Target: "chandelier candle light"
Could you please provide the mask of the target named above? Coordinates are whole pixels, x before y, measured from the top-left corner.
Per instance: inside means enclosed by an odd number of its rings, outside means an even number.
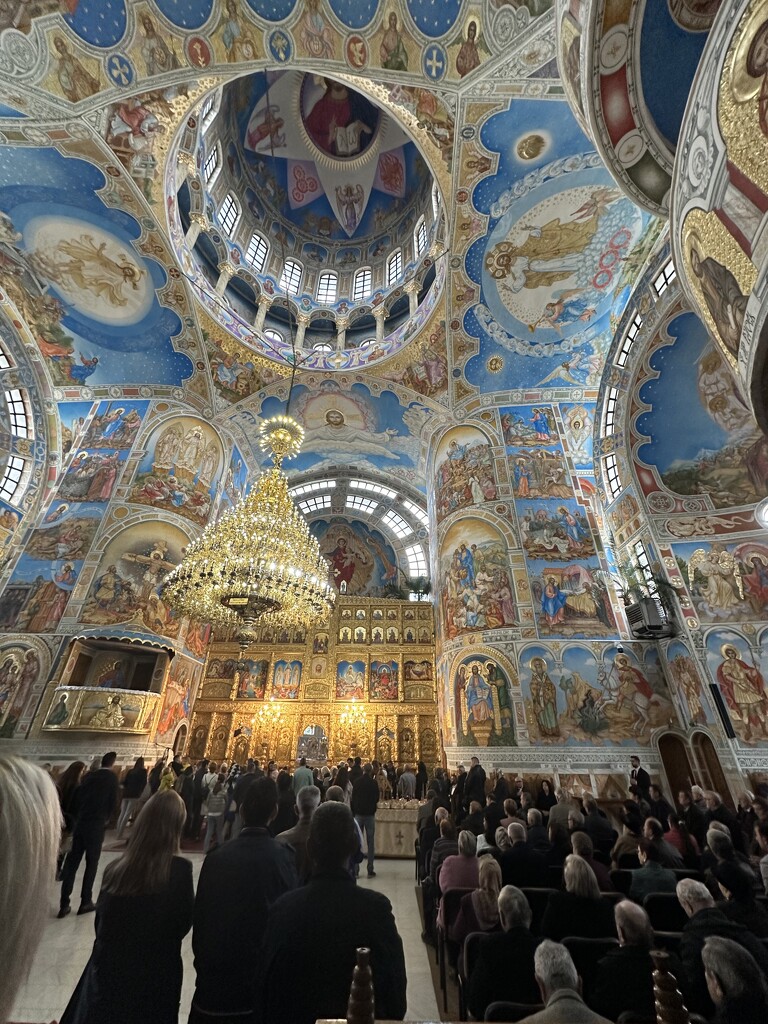
[[[336,597],[329,579],[329,568],[305,520],[289,495],[287,478],[282,468],[283,459],[295,457],[300,451],[305,432],[299,423],[286,414],[263,421],[258,432],[261,451],[270,452],[274,465],[263,473],[249,494],[215,521],[211,521],[200,536],[189,545],[180,564],[167,575],[163,584],[163,597],[175,611],[229,630],[235,628],[242,645],[254,640],[255,623],[306,629],[327,617]]]

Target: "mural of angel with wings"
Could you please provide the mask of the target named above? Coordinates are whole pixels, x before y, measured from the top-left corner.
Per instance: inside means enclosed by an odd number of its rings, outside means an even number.
[[[699,598],[700,612],[713,617],[732,617],[738,614],[738,609],[744,598],[744,593],[741,570],[737,559],[721,544],[713,543],[710,549],[699,548],[694,551],[688,563],[688,578],[693,594]]]

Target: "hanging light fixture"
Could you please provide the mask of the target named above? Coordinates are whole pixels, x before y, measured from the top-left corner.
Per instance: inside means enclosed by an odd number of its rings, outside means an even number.
[[[251,492],[214,522],[210,522],[201,535],[189,545],[180,564],[167,575],[163,584],[164,599],[175,611],[235,632],[243,648],[255,639],[256,624],[305,629],[329,616],[335,597],[328,566],[306,522],[290,496],[282,462],[299,454],[305,431],[298,422],[288,415],[278,415],[261,423],[259,434],[260,449],[271,454],[274,465],[262,473]]]

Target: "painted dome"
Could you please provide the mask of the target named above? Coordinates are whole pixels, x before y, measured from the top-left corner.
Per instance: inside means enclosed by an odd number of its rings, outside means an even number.
[[[440,196],[430,170],[417,145],[392,113],[349,83],[302,71],[267,71],[236,79],[200,105],[196,178],[186,180],[178,193],[179,227],[187,243],[181,263],[197,284],[198,296],[215,318],[243,341],[270,357],[292,361],[294,345],[300,361],[321,369],[348,369],[378,360],[402,348],[433,308],[443,280],[433,260],[442,216]]]

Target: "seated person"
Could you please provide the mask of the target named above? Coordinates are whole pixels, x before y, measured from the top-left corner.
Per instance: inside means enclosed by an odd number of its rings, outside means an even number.
[[[591,796],[586,796],[583,801],[585,815],[584,828],[597,849],[608,851],[612,848],[618,837],[616,831],[606,816],[601,812],[595,799]]]
[[[643,825],[643,837],[655,844],[659,853],[659,861],[664,868],[683,868],[683,858],[677,849],[665,840],[662,826],[658,819],[648,816]]]
[[[543,886],[546,881],[546,862],[544,856],[526,842],[526,827],[520,822],[512,822],[507,831],[511,844],[510,848],[502,853],[499,858],[504,885],[514,885],[520,888]]]
[[[472,932],[496,930],[499,926],[498,898],[501,887],[501,870],[498,863],[494,858],[486,856],[479,859],[479,870],[478,889],[462,897],[458,914],[449,931],[450,939],[461,946],[467,935]]]
[[[528,810],[527,819],[527,841],[531,848],[539,850],[546,853],[550,849],[548,834],[547,830],[543,823],[543,819],[541,811],[535,808]]]
[[[752,956],[738,944],[728,939],[713,936],[705,939],[702,958],[708,992],[717,1009],[715,1024],[764,1024],[768,1017],[768,985]]]
[[[622,821],[622,832],[611,851],[611,868],[617,869],[622,867],[621,858],[627,856],[636,855],[639,842],[642,837],[643,820],[636,811],[631,809],[633,806],[630,802],[626,802],[621,815]]]
[[[652,974],[654,969],[650,954],[653,943],[653,933],[647,913],[640,907],[628,900],[623,900],[615,906],[614,911],[619,947],[609,952],[598,961],[593,997],[590,1004],[594,1010],[614,1020],[626,1011],[633,1011],[639,1016],[646,1016],[653,1021],[655,1014],[655,1000]]]
[[[520,1024],[587,1024],[611,1024],[608,1020],[590,1010],[585,1004],[580,994],[581,983],[573,961],[567,949],[561,945],[545,939],[537,947],[534,956],[535,977],[545,1009],[523,1019]]]
[[[768,914],[765,907],[755,901],[754,877],[751,870],[747,871],[737,862],[723,861],[716,866],[713,873],[724,899],[715,906],[728,918],[744,926],[758,938],[768,938]]]
[[[479,883],[479,871],[480,863],[476,855],[477,838],[469,830],[462,830],[459,835],[458,842],[458,854],[447,857],[442,865],[439,876],[439,886],[441,895],[451,889],[471,888],[476,889]],[[444,928],[443,903],[438,912],[438,924]]]
[[[608,867],[599,861],[595,860],[592,840],[586,832],[579,831],[572,834],[571,839],[574,854],[580,856],[590,867],[594,873],[601,892],[615,892],[615,887],[611,881]]]
[[[472,800],[469,805],[469,812],[462,822],[462,827],[473,832],[476,836],[480,836],[483,832],[484,828],[484,813],[482,804],[476,800]]]
[[[568,936],[596,937],[616,937],[616,931],[612,905],[601,900],[599,888],[593,871],[580,856],[572,854],[566,860],[564,870],[565,891],[551,892],[543,916],[541,928],[542,934],[551,939],[559,940]]]
[[[648,893],[672,893],[676,892],[677,877],[671,869],[663,867],[660,862],[660,852],[658,846],[649,840],[644,838],[640,842],[638,849],[638,857],[641,867],[632,871],[632,879],[629,892],[630,899],[641,904]]]
[[[501,1000],[534,1004],[538,1002],[539,994],[534,978],[534,951],[541,940],[530,933],[532,915],[529,904],[523,893],[515,886],[505,886],[500,892],[498,902],[499,915],[502,931],[484,935],[478,942],[471,974],[468,980],[467,1006],[474,1019],[482,1020],[489,1003]]]

